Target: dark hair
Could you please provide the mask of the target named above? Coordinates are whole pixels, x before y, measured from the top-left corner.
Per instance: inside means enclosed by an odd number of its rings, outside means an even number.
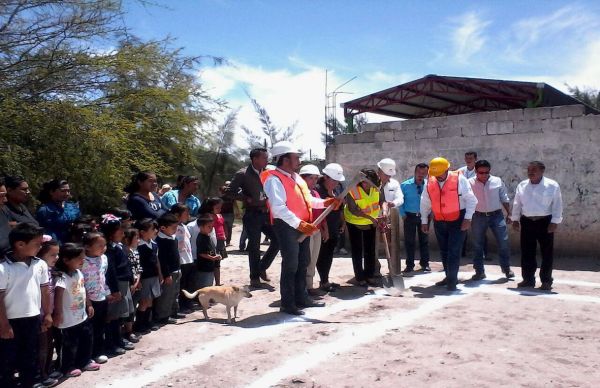
[[[104,218],[100,224],[100,231],[104,234],[107,239],[112,241],[114,235],[122,226],[121,221],[115,216],[109,213],[109,218]],[[111,216],[115,217],[115,218],[110,217]]]
[[[479,167],[486,167],[490,169],[491,169],[491,165],[487,160],[483,159],[481,160],[476,161],[475,166],[476,171]]]
[[[67,264],[65,263],[81,256],[84,251],[84,247],[79,244],[71,243],[65,243],[60,247],[59,254],[59,258],[55,265],[55,269],[64,273],[68,273],[69,270]]]
[[[83,235],[82,242],[84,247],[90,246],[96,242],[98,240],[102,238],[104,239],[106,237],[100,232],[91,232]]]
[[[267,149],[263,148],[255,148],[251,150],[250,155],[249,155],[251,160],[257,157],[262,153],[268,153]]]
[[[360,170],[362,171],[361,172],[365,174],[367,178],[368,179],[374,184],[378,186],[380,185],[380,179],[378,175],[375,170],[369,168],[365,168]]]
[[[28,243],[34,239],[43,236],[44,229],[43,228],[27,223],[23,222],[18,224],[10,231],[9,236],[9,244],[13,249],[17,242],[21,242]]]
[[[120,218],[122,222],[123,221],[127,221],[131,219],[132,215],[132,214],[129,210],[115,207],[116,208],[111,209],[110,213],[114,214],[115,216]]]
[[[78,218],[75,222],[81,223],[84,224],[90,224],[93,222],[97,222],[97,221],[93,216],[86,214],[79,216]]]
[[[81,242],[83,238],[84,235],[93,231],[93,230],[90,224],[89,224],[85,222],[77,221],[71,226],[70,230],[71,240],[73,242]]]
[[[183,204],[177,203],[173,205],[169,211],[169,213],[171,213],[177,216],[181,216],[185,211],[189,210],[188,206]]]
[[[5,185],[5,181],[4,177],[0,177],[0,186],[4,186]]]
[[[26,180],[21,176],[5,176],[4,181],[6,188],[13,189],[15,189],[19,187]]]
[[[148,180],[151,175],[155,175],[155,173],[147,171],[142,171],[137,173],[132,176],[131,181],[124,189],[124,191],[130,194],[132,194],[138,191],[140,187],[139,181],[140,182],[142,182]]]
[[[425,163],[418,163],[415,167],[415,171],[420,168],[427,168],[428,170],[429,166],[429,165]]]
[[[213,218],[210,215],[206,214],[202,214],[197,220],[197,224],[200,228],[201,227],[214,222]]]
[[[38,196],[38,198],[41,203],[46,203],[51,201],[51,193],[55,191],[60,189],[61,187],[69,184],[67,180],[63,179],[53,179],[53,180],[43,183],[42,188]]]
[[[127,245],[129,245],[135,236],[139,237],[139,233],[138,229],[134,228],[128,228],[124,230],[124,240]]]
[[[184,176],[181,180],[181,182],[177,184],[180,189],[182,188],[186,185],[192,182],[199,181],[199,178],[195,176]]]
[[[534,166],[536,166],[537,167],[543,171],[545,171],[545,164],[543,162],[539,161],[532,161],[528,164]]]
[[[169,213],[163,213],[157,220],[158,227],[168,227],[174,224],[179,224],[179,220],[175,214]]]
[[[206,199],[201,205],[199,210],[199,214],[212,214],[214,211],[214,207],[219,204],[220,204],[224,203],[222,199],[218,197],[213,197]]]
[[[40,257],[40,258],[49,251],[51,247],[55,246],[59,246],[58,241],[51,239],[52,240],[45,241],[42,243],[40,251],[38,253],[38,257]]]
[[[473,151],[469,151],[467,152],[463,155],[468,156],[474,156],[476,158],[478,157],[477,152]]]
[[[146,218],[136,221],[135,226],[135,228],[141,231],[147,231],[153,228],[156,229],[158,228],[157,222],[154,220],[150,218]]]

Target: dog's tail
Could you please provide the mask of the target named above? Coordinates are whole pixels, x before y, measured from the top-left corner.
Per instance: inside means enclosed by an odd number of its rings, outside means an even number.
[[[196,290],[194,293],[190,293],[184,289],[181,289],[182,292],[187,298],[192,299],[196,298],[199,293],[200,290]]]

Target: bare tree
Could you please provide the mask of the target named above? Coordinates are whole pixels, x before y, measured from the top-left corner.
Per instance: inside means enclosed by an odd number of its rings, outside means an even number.
[[[266,147],[270,148],[275,144],[283,140],[292,141],[295,139],[296,122],[285,128],[276,127],[272,122],[267,110],[257,102],[257,100],[249,96],[253,105],[255,112],[258,114],[261,125],[261,131],[264,136],[264,138],[257,134],[249,128],[242,126],[242,129],[245,135],[247,141],[252,148],[257,147]]]

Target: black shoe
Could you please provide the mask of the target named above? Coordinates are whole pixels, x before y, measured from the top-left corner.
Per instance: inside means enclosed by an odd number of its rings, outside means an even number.
[[[263,283],[261,283],[260,279],[251,279],[250,284],[250,286],[251,288],[260,289],[264,288]]]
[[[127,340],[132,343],[138,343],[140,341],[140,337],[135,335],[134,333],[129,333],[126,337]]]
[[[402,273],[406,274],[410,273],[414,271],[414,267],[409,267],[405,268],[402,272]]]
[[[262,271],[260,274],[260,279],[264,280],[266,282],[270,282],[271,280],[268,276],[266,272],[267,271]]]
[[[122,355],[126,353],[125,349],[118,347],[112,349],[107,352],[107,356],[110,358]]]
[[[477,281],[482,280],[486,278],[486,274],[483,272],[476,272],[471,278],[472,281]]]
[[[426,272],[431,272],[431,268],[427,265],[425,266],[421,266],[421,271]]]
[[[444,277],[444,279],[435,283],[436,286],[446,286],[448,282],[446,277],[445,279]]]
[[[172,315],[171,318],[176,319],[181,319],[186,318],[186,314],[180,313],[179,312],[177,313]]]
[[[305,301],[301,303],[297,303],[298,308],[317,307],[325,307],[325,303],[323,302],[319,302],[312,300],[305,300]]]
[[[457,287],[456,284],[447,284],[447,286],[446,286],[448,291],[457,291]]]
[[[524,280],[516,285],[518,286],[516,287],[520,288],[524,288],[531,287],[531,288],[535,287],[535,281],[528,281]]]
[[[542,284],[540,288],[540,290],[546,291],[550,291],[552,288],[552,283],[550,282],[542,282]]]
[[[125,342],[124,340],[123,344],[120,345],[120,347],[127,351],[130,351],[135,349],[135,347],[132,342],[127,341]]]
[[[280,308],[280,312],[292,315],[300,316],[305,314],[305,312],[295,307],[289,308],[282,308],[284,307]]]
[[[503,269],[503,273],[504,273],[507,279],[510,279],[515,277],[515,275],[513,271],[508,268],[509,269]]]

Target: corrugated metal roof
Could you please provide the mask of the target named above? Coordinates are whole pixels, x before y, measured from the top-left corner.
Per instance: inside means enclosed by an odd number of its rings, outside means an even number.
[[[582,104],[586,107],[586,113],[600,114],[597,110],[547,84],[543,83],[475,78],[428,75],[422,78],[368,95],[342,104],[346,117],[368,112],[408,119],[435,117],[479,112],[514,109],[532,107],[541,107]]]

